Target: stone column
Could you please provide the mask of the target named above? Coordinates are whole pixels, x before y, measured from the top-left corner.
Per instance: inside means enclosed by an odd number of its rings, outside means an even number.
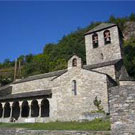
[[[37,117],[41,117],[41,103],[43,99],[37,99],[39,108],[39,116]]]
[[[8,103],[10,104],[11,111],[10,112],[10,119],[12,117],[13,107],[13,102]]]
[[[2,105],[3,110],[2,114],[2,118],[4,118],[4,114],[5,108],[4,110],[5,103],[1,103]]]
[[[20,118],[21,118],[22,108],[22,102],[24,101],[19,101],[20,112],[19,117]]]
[[[29,109],[29,116],[27,117],[31,117],[31,104],[32,100],[30,100],[28,101]]]

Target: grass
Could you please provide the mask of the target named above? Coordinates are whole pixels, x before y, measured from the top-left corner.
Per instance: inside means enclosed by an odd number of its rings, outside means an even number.
[[[85,130],[102,131],[109,131],[110,129],[110,121],[108,120],[97,119],[89,122],[58,122],[42,123],[18,123],[20,124],[16,123],[0,123],[0,128],[23,128],[35,130]]]

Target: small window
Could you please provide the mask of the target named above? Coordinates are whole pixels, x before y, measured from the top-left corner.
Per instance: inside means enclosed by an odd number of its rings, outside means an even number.
[[[104,32],[104,39],[105,45],[108,44],[112,43],[111,42],[110,32],[111,31],[107,30],[105,31]]]
[[[77,59],[75,57],[72,62],[72,66],[75,67],[77,66]]]
[[[103,53],[99,54],[101,55],[101,58],[103,61],[104,57]]]
[[[96,33],[92,35],[93,48],[97,48],[98,46],[98,35]]]
[[[72,90],[74,95],[77,95],[77,87],[76,80],[73,80],[72,83],[72,88],[73,86]]]

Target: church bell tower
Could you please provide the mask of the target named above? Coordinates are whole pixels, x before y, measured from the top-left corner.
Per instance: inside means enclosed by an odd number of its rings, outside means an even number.
[[[86,33],[85,34],[85,39],[86,55],[86,59],[87,65],[99,64],[105,62],[110,62],[115,60],[119,60],[122,59],[122,45],[121,38],[122,40],[122,35],[117,25],[116,24],[108,23],[103,23],[92,29]]]

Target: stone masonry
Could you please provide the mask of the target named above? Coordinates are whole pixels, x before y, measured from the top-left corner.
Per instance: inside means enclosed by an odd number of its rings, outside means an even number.
[[[112,135],[135,135],[135,83],[134,81],[134,86],[129,85],[121,86],[114,87],[109,89],[110,95],[109,93],[110,103],[110,109],[112,129]]]
[[[86,57],[87,65],[98,64],[96,63],[101,63],[109,61],[114,61],[112,60],[120,59],[122,58],[121,53],[122,55],[121,50],[119,34],[118,26],[117,28],[116,26],[112,24],[113,27],[108,27],[109,32],[110,30],[111,38],[111,44],[109,45],[104,45],[104,38],[103,34],[104,30],[101,28],[100,27],[104,26],[104,24],[100,24],[102,25],[97,26],[97,29],[91,30],[87,33],[86,34],[85,38],[86,52]],[[97,33],[98,34],[98,38],[99,46],[98,48],[93,49],[92,44],[92,37],[93,33]]]

